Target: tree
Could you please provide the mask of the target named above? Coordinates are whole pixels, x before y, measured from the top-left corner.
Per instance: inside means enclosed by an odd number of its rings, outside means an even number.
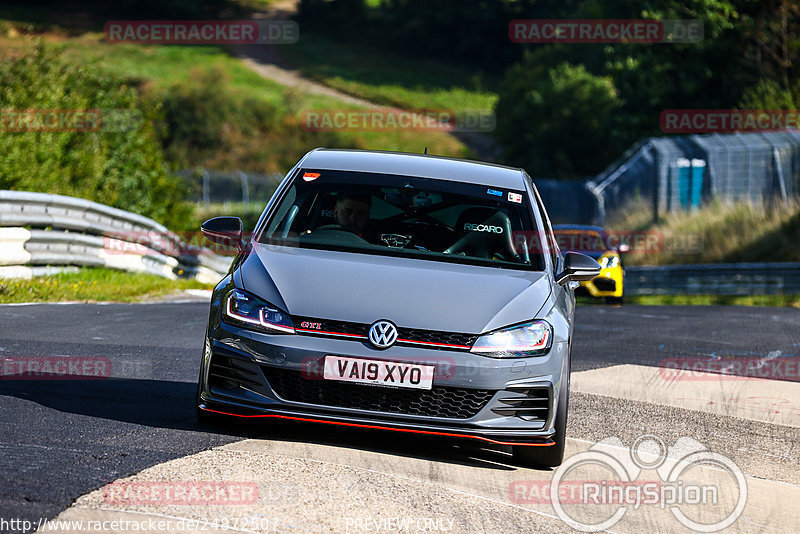
[[[0,137],[0,151],[3,161],[0,171],[0,188],[72,195],[142,214],[169,226],[179,227],[191,210],[184,202],[181,182],[167,173],[159,138],[153,125],[156,109],[139,100],[137,91],[122,80],[94,68],[66,63],[52,48],[38,44],[21,56],[0,61],[0,109],[3,113]],[[48,110],[56,110],[56,114],[67,119],[66,127],[40,128],[35,122],[21,123],[19,117],[44,117]],[[83,122],[84,112],[98,114],[103,121]]]
[[[513,67],[506,76],[497,106],[497,136],[504,148],[506,161],[524,167],[535,176],[564,178],[581,177],[598,172],[618,154],[621,148],[612,132],[617,121],[615,115],[621,104],[611,78],[592,75],[583,66],[563,63],[551,69],[536,63],[536,56],[531,54],[520,64]]]

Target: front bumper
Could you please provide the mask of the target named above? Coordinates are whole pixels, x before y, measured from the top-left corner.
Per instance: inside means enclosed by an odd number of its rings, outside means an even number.
[[[581,282],[581,289],[590,296],[595,297],[614,297],[619,298],[623,296],[624,273],[622,268],[602,268],[600,275],[588,281]]]
[[[562,374],[568,346],[566,342],[555,342],[547,356],[516,359],[495,359],[466,352],[397,346],[378,351],[365,342],[300,335],[264,334],[217,322],[209,330],[200,379],[200,409],[247,418],[281,419],[477,439],[497,444],[532,445],[551,445]],[[310,371],[327,355],[334,355],[411,363],[423,363],[437,366],[432,390],[408,390],[324,380]]]

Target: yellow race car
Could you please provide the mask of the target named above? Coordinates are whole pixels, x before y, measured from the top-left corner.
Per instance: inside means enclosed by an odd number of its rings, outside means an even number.
[[[587,255],[597,260],[601,267],[600,275],[591,280],[581,282],[574,294],[579,295],[586,295],[599,298],[604,297],[608,303],[622,303],[624,296],[624,280],[625,274],[620,253],[626,250],[625,244],[615,249],[608,246],[608,236],[602,227],[583,225],[554,225],[553,230],[559,246],[563,252],[573,251]]]

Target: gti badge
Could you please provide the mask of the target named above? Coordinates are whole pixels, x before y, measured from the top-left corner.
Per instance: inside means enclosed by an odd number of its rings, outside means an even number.
[[[371,343],[377,348],[384,349],[389,347],[395,343],[398,337],[397,328],[391,322],[384,320],[379,320],[372,324],[369,330],[369,338]]]

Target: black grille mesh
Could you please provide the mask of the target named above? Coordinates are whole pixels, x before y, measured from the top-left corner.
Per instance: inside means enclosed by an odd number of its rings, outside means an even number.
[[[434,386],[431,390],[399,389],[318,379],[307,379],[300,372],[262,366],[265,377],[277,395],[289,401],[400,414],[461,419],[467,419],[477,414],[489,401],[496,392],[489,390],[480,390]]]
[[[616,282],[612,279],[606,278],[602,278],[598,277],[593,280],[595,287],[600,291],[615,291],[616,287]]]

